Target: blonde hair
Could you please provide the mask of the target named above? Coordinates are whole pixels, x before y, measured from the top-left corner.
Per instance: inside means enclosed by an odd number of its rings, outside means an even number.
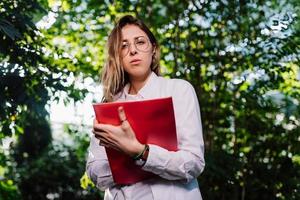
[[[121,32],[122,28],[126,25],[133,25],[137,26],[146,33],[151,43],[155,48],[155,54],[153,55],[153,59],[150,67],[152,71],[159,75],[160,68],[159,63],[160,55],[159,46],[155,37],[148,27],[140,20],[130,15],[126,15],[121,18],[118,21],[109,36],[107,42],[108,54],[107,59],[101,74],[101,82],[103,86],[103,97],[102,102],[112,102],[114,96],[120,92],[129,81],[129,77],[127,72],[123,68],[122,63],[122,59],[120,55],[121,46],[122,42],[122,36]]]

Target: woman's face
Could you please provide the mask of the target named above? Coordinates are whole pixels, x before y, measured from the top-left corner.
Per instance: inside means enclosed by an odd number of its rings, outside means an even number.
[[[145,32],[135,25],[127,25],[122,28],[122,39],[121,50],[120,54],[122,58],[124,70],[129,74],[130,78],[136,79],[143,78],[149,75],[151,71],[150,66],[151,65],[154,48]]]

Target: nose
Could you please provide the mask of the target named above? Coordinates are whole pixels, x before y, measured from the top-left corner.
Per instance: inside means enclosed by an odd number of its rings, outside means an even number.
[[[129,47],[129,51],[131,55],[135,55],[137,52],[135,45],[131,44]]]

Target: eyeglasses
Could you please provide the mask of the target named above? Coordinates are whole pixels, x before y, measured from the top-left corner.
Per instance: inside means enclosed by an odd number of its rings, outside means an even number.
[[[147,52],[152,48],[150,48],[151,46],[149,41],[146,37],[142,36],[141,36],[134,39],[134,43],[135,49],[141,52]],[[131,48],[131,43],[127,42],[129,41],[124,41],[121,46],[121,56],[123,57],[127,56],[127,55]]]

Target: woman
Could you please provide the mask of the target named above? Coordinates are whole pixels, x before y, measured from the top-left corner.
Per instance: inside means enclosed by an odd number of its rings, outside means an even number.
[[[151,144],[141,144],[136,138],[134,132],[126,119],[126,113],[122,107],[119,108],[119,116],[122,123],[118,126],[103,124],[94,121],[93,132],[89,149],[89,155],[87,163],[87,174],[100,190],[105,190],[105,200],[119,199],[142,200],[189,200],[202,199],[197,180],[198,175],[203,171],[205,163],[204,160],[204,149],[200,113],[197,97],[193,88],[187,81],[176,79],[167,79],[159,76],[159,46],[154,36],[143,22],[129,15],[120,19],[111,33],[108,39],[108,58],[102,74],[102,80],[105,102],[137,100],[141,100],[166,97],[172,96],[174,108],[176,127],[178,142],[178,152],[169,151],[159,146]],[[134,158],[132,162],[141,167],[141,169],[156,174],[158,178],[153,178],[129,185],[117,185],[114,183],[104,147],[117,149]]]

